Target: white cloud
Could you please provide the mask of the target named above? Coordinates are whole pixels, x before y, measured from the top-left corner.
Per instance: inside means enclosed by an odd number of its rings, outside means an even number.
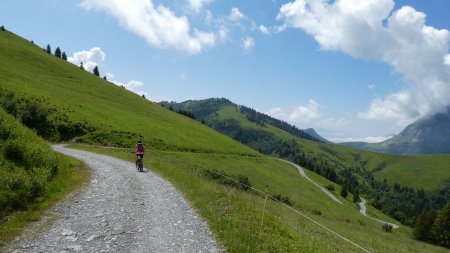
[[[376,143],[381,142],[388,139],[394,137],[392,136],[374,136],[376,137],[368,136],[370,137],[358,138],[329,138],[329,140],[336,143],[349,142],[359,142]]]
[[[283,120],[300,128],[309,128],[311,127],[319,129],[332,129],[334,130],[339,129],[343,129],[347,128],[350,123],[350,121],[346,119],[342,118],[324,117],[320,112],[321,105],[311,98],[306,105],[298,106],[292,110],[288,112],[278,107],[269,109],[266,113],[267,115]]]
[[[113,74],[109,73],[111,77],[111,79],[108,79],[111,82],[119,86],[122,86],[128,90],[133,92],[139,95],[144,95],[147,99],[148,97],[148,93],[142,90],[144,84],[142,81],[132,80],[126,83],[123,83],[119,81],[115,80],[112,79],[114,76]]]
[[[266,26],[262,25],[261,24],[258,28],[258,30],[262,33],[266,35],[270,35],[271,34],[269,30]]]
[[[242,40],[242,46],[246,52],[251,52],[252,49],[255,45],[255,40],[251,37],[246,37],[246,38]]]
[[[368,84],[368,89],[373,90],[377,87],[376,84],[370,84],[369,86]]]
[[[321,0],[296,0],[281,6],[277,19],[283,21],[283,25],[279,27],[280,32],[290,27],[301,29],[315,38],[323,50],[341,51],[357,58],[380,60],[390,64],[396,71],[404,76],[406,85],[402,90],[390,94],[383,98],[373,100],[367,111],[359,114],[359,118],[374,120],[393,120],[406,124],[420,117],[441,109],[449,104],[450,98],[450,72],[447,65],[450,61],[448,55],[450,36],[449,31],[444,29],[440,30],[424,24],[426,15],[408,6],[404,6],[394,12],[394,0],[337,0],[333,1]]]
[[[92,72],[96,65],[97,66],[104,62],[106,55],[102,50],[102,49],[98,47],[94,47],[89,50],[88,51],[84,50],[83,51],[75,52],[70,56],[68,57],[68,61],[78,66],[82,63],[85,70]]]
[[[450,54],[447,54],[444,58],[444,64],[448,65],[450,68]]]
[[[205,6],[213,2],[215,0],[188,0],[188,4],[190,9],[196,13],[199,13],[202,9]]]
[[[128,30],[142,37],[152,46],[163,48],[172,48],[190,54],[198,54],[206,48],[211,47],[215,45],[215,37],[213,33],[202,32],[195,29],[191,29],[189,22],[186,16],[177,16],[168,8],[162,5],[155,6],[151,0],[135,0],[131,1],[117,0],[104,1],[102,0],[83,0],[81,6],[89,10],[97,10],[104,11],[118,19],[119,23]]]
[[[237,23],[246,18],[246,17],[238,8],[234,7],[231,10],[229,15],[228,18],[230,21],[235,22]]]
[[[310,99],[307,105],[303,106],[298,106],[291,114],[290,112],[289,118],[288,118],[290,122],[298,122],[296,123],[311,122],[312,120],[316,120],[319,116],[318,114],[319,104],[315,101],[311,99]]]

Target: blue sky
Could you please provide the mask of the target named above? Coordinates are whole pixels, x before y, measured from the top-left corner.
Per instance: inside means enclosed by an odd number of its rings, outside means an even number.
[[[355,140],[377,141],[396,134],[409,123],[448,106],[450,99],[450,66],[449,43],[450,19],[446,13],[450,8],[450,0],[423,1],[397,0],[334,0],[249,0],[241,1],[205,0],[177,0],[165,1],[135,0],[131,1],[119,0],[104,1],[98,0],[43,0],[37,1],[16,0],[3,5],[0,11],[0,25],[42,46],[62,47],[75,65],[82,61],[89,70],[98,64],[101,74],[137,93],[144,94],[152,101],[169,100],[180,101],[213,97],[225,97],[236,103],[248,106],[303,128],[314,127],[321,135],[334,141]]]

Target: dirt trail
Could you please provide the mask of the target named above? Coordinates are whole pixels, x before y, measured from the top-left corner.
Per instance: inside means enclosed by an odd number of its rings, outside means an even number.
[[[92,171],[93,177],[89,187],[78,195],[58,204],[54,209],[52,214],[61,217],[33,240],[23,239],[16,240],[9,248],[18,252],[219,252],[216,242],[212,238],[206,225],[195,213],[189,205],[170,183],[146,169],[144,173],[137,172],[133,163],[128,162],[110,157],[77,150],[68,149],[61,145],[56,145],[53,150],[76,158],[86,162]]]

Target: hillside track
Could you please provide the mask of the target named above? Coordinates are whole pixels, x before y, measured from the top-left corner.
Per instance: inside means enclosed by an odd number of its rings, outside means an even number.
[[[393,229],[395,229],[399,228],[399,225],[385,221],[381,220],[368,216],[366,212],[366,208],[365,203],[366,205],[366,201],[365,199],[361,199],[361,202],[359,203],[360,207],[360,213],[368,218],[384,224],[388,224],[392,226]]]
[[[278,160],[280,160],[290,164],[294,166],[300,174],[301,176],[305,178],[317,187],[324,193],[334,201],[342,205],[344,204],[330,192],[325,188],[321,186],[317,183],[308,177],[302,167],[292,162],[286,160],[280,159]]]
[[[107,156],[66,148],[62,145],[55,145],[53,150],[74,157],[87,163],[93,174],[90,184],[83,192],[59,204],[54,208],[53,213],[61,217],[33,240],[17,239],[10,249],[15,252],[221,252],[210,234],[205,222],[200,219],[182,196],[170,183],[151,172],[145,169],[144,173],[136,172],[135,164]]]

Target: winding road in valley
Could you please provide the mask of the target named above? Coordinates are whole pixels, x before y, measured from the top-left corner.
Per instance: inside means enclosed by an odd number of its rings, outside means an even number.
[[[278,160],[280,160],[288,163],[294,166],[300,174],[302,176],[319,188],[321,190],[334,201],[340,204],[344,204],[325,188],[321,186],[308,177],[302,167],[292,162],[286,160],[280,159]],[[392,223],[384,221],[368,216],[366,212],[366,205],[365,207],[366,201],[362,198],[360,204],[359,202],[360,208],[360,213],[368,218],[384,224],[386,223],[392,225],[393,229],[395,229],[399,228],[399,225]]]
[[[392,223],[384,221],[371,217],[366,214],[366,205],[365,207],[366,200],[365,200],[361,198],[360,207],[360,213],[368,218],[384,224],[388,224],[390,225],[395,229],[399,228],[399,225]]]
[[[302,167],[292,162],[286,160],[280,159],[278,160],[280,160],[290,164],[294,166],[300,174],[302,176],[305,178],[320,189],[323,192],[333,200],[338,203],[342,205],[344,204],[330,192],[325,188],[321,186],[308,177]]]
[[[15,241],[9,248],[15,252],[220,252],[206,225],[183,198],[170,183],[146,169],[144,173],[137,172],[133,163],[106,156],[83,151],[68,149],[61,145],[56,145],[53,150],[74,157],[85,162],[92,171],[92,179],[88,187],[81,192],[56,205],[51,214],[60,218],[48,226],[33,239],[23,236]],[[38,232],[31,230],[31,235]]]

